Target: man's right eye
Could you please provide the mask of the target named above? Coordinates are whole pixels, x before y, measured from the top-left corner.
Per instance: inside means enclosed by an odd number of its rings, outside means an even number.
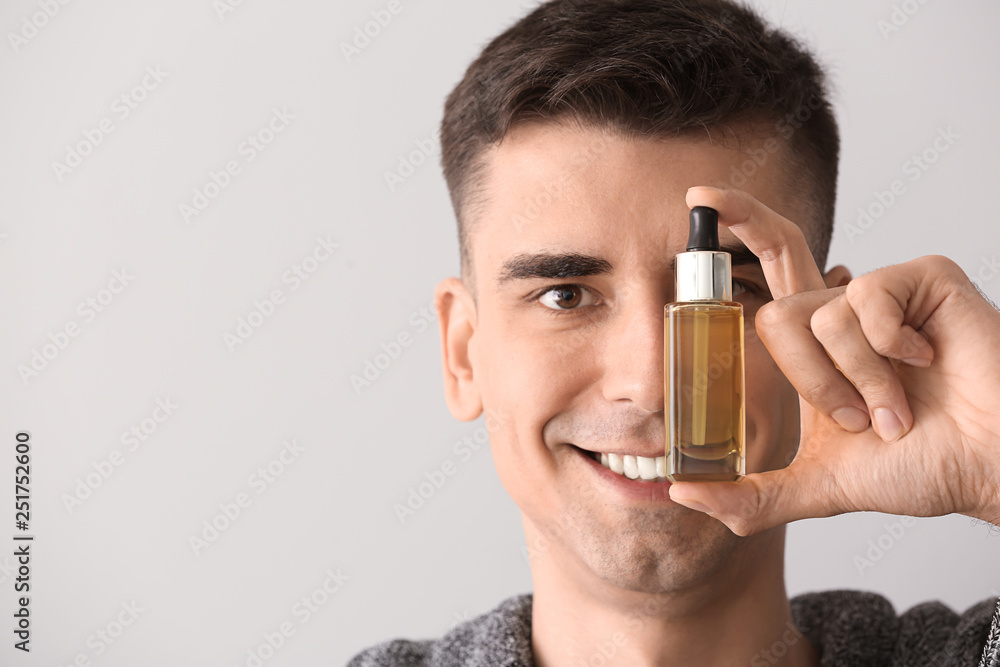
[[[567,284],[548,287],[538,296],[538,301],[548,309],[557,311],[576,310],[582,305],[594,305],[596,299],[590,290],[580,285]],[[588,298],[584,295],[589,295],[591,301],[583,303]]]
[[[764,297],[768,294],[754,283],[746,280],[732,278],[732,298],[735,299],[740,296],[745,295],[753,297]]]

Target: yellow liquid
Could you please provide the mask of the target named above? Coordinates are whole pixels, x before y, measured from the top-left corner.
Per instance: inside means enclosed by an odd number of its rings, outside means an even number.
[[[735,302],[705,302],[670,303],[664,309],[665,341],[665,394],[667,406],[666,433],[666,477],[672,481],[734,481],[745,475],[744,422],[744,340],[742,304]]]

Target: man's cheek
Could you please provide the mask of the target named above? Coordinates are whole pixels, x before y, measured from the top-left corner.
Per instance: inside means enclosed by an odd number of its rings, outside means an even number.
[[[549,395],[560,392],[572,379],[572,375],[582,362],[580,352],[567,345],[560,337],[533,335],[524,330],[513,332],[498,352],[495,373],[503,379],[504,391],[528,394]]]
[[[748,326],[744,333],[745,362],[746,366],[746,383],[748,394],[756,389],[767,390],[773,390],[782,385],[791,386],[769,352],[753,326]]]
[[[544,398],[551,385],[549,369],[544,356],[540,356],[529,341],[523,340],[524,334],[513,333],[505,341],[500,337],[490,342],[483,341],[490,350],[489,366],[483,371],[484,389],[484,403],[498,411],[511,416],[513,428],[520,430],[526,420],[537,419],[539,410],[545,403]]]
[[[773,360],[763,343],[748,332],[746,351],[746,415],[747,472],[756,472],[784,467],[790,460],[789,454],[794,451],[798,429],[798,399],[794,389]]]

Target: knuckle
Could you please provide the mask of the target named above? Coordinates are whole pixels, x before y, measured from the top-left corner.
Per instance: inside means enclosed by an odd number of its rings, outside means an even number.
[[[760,504],[760,497],[759,492],[755,491],[747,496],[742,497],[738,506],[731,515],[740,523],[745,523],[750,519],[756,515],[759,510]]]
[[[796,230],[789,230],[785,224],[776,225],[773,235],[766,246],[758,254],[762,262],[767,263],[773,262],[779,259],[791,246],[792,240],[789,235],[794,234]]]
[[[843,322],[838,308],[831,302],[815,310],[810,319],[810,328],[817,337],[822,340],[830,340],[836,338],[843,330]]]
[[[888,336],[874,331],[869,339],[869,343],[874,352],[883,357],[898,357],[902,350],[903,342],[897,338]]]
[[[849,281],[845,287],[844,292],[845,297],[849,299],[857,295],[858,291],[862,289],[860,278],[863,276],[856,276]]]
[[[755,317],[756,322],[759,329],[779,328],[795,319],[798,309],[793,305],[789,299],[779,299],[768,302],[759,308]]]
[[[767,521],[766,515],[773,500],[766,487],[763,488],[745,479],[740,482],[752,484],[752,491],[742,496],[738,505],[729,513],[725,517],[725,523],[734,534],[743,537],[751,535],[766,526],[761,523]]]
[[[895,387],[890,378],[879,373],[877,374],[868,374],[862,377],[851,379],[854,385],[870,405],[876,406],[888,404],[895,393]]]
[[[930,254],[919,259],[926,265],[925,269],[938,273],[954,276],[960,274],[964,276],[964,272],[958,264],[946,256],[937,254]]]
[[[844,293],[845,297],[849,303],[856,304],[866,299],[869,295],[872,289],[872,282],[873,278],[871,272],[854,278],[846,286]]]
[[[753,532],[753,528],[750,522],[738,517],[734,517],[727,520],[726,524],[735,535],[742,537],[748,536]]]
[[[915,260],[922,263],[921,269],[925,275],[940,277],[952,285],[965,287],[973,284],[968,275],[962,267],[950,258],[943,255],[928,255]]]
[[[818,407],[828,404],[838,404],[842,402],[841,395],[844,388],[842,378],[834,378],[822,373],[812,377],[810,381],[802,384],[798,389],[800,394],[811,404]]]

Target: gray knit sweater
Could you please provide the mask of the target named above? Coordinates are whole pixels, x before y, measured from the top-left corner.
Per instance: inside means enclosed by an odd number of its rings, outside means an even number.
[[[913,606],[898,617],[888,599],[876,593],[850,590],[836,590],[803,594],[790,599],[794,624],[820,653],[822,666],[875,667],[912,667],[933,665],[937,667],[1000,667],[1000,598],[988,598],[970,607],[961,616],[940,602],[927,602]],[[525,593],[508,598],[492,610],[462,623],[437,640],[389,640],[366,649],[352,658],[346,667],[534,667],[531,645],[532,593]]]

